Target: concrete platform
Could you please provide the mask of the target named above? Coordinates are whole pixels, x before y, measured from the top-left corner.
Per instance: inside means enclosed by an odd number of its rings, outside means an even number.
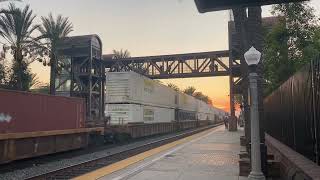
[[[179,141],[175,144],[169,147],[159,151],[138,161],[116,171],[110,171],[110,169],[100,169],[100,173],[104,172],[108,175],[99,176],[84,176],[83,178],[89,179],[110,180],[180,180],[245,180],[245,177],[239,177],[238,154],[240,151],[240,136],[244,134],[241,129],[236,132],[229,132],[223,128],[225,126],[220,126],[188,138],[183,141]],[[91,175],[95,175],[94,171]],[[126,163],[125,161],[121,163]]]

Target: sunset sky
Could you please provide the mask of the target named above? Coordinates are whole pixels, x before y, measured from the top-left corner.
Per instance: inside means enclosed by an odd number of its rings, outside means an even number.
[[[61,14],[69,18],[74,26],[74,31],[69,35],[76,35],[95,34],[99,35],[103,43],[103,50],[105,54],[111,53],[112,49],[127,49],[131,52],[131,56],[143,56],[182,53],[222,50],[228,50],[228,40],[227,23],[229,19],[229,11],[224,11],[214,12],[203,14],[199,14],[193,0],[53,0],[23,0],[23,2],[16,2],[17,5],[22,6],[29,4],[38,17],[37,22],[40,16],[45,16],[51,12],[55,15]],[[210,78],[181,79],[175,80],[164,80],[165,83],[171,82],[182,88],[189,86],[194,86],[199,90],[211,97],[215,106],[225,109],[229,109],[229,92],[228,77],[214,77]],[[36,62],[31,65],[33,73],[37,73],[40,80],[44,82],[48,82],[49,76],[49,69]],[[310,4],[320,12],[320,2],[313,0]],[[263,7],[263,16],[270,16],[270,7]],[[3,8],[8,3],[2,3]]]

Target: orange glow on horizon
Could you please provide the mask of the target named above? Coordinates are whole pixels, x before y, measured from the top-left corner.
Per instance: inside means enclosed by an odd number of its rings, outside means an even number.
[[[213,106],[217,108],[221,109],[227,112],[231,111],[230,110],[230,106],[229,99],[222,99],[217,101],[213,101]]]

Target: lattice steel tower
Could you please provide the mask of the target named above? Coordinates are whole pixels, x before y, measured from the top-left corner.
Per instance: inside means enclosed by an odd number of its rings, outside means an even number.
[[[96,126],[102,122],[104,108],[103,104],[104,94],[104,70],[101,58],[102,54],[102,43],[100,39],[97,35],[87,35],[83,36],[74,36],[65,38],[59,48],[58,53],[60,64],[63,64],[61,72],[58,73],[56,80],[56,95],[79,97],[85,98],[86,104],[87,121],[86,122],[87,126]]]

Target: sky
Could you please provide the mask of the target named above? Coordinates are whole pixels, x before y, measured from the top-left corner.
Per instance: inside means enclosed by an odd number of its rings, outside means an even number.
[[[97,34],[102,40],[104,54],[111,53],[113,49],[125,49],[129,50],[132,56],[145,56],[208,51],[228,50],[228,32],[227,25],[229,18],[229,11],[223,11],[213,12],[202,14],[198,13],[195,5],[194,0],[53,0],[23,0],[23,2],[15,2],[19,6],[24,6],[28,3],[37,16],[36,23],[39,23],[40,16],[47,16],[51,11],[54,16],[60,14],[68,18],[73,23],[74,31],[69,35],[76,35]],[[211,97],[215,106],[227,110],[229,109],[229,77],[211,77],[209,78],[198,78],[162,80],[166,83],[172,82],[183,89],[189,86],[194,86],[198,90]],[[48,82],[49,78],[49,69],[42,66],[41,63],[36,62],[31,65],[32,72],[36,73],[41,82]],[[317,0],[312,0],[311,5],[320,13],[320,2]],[[263,7],[263,16],[270,16],[270,5]],[[2,3],[1,6],[4,7],[9,3]]]

